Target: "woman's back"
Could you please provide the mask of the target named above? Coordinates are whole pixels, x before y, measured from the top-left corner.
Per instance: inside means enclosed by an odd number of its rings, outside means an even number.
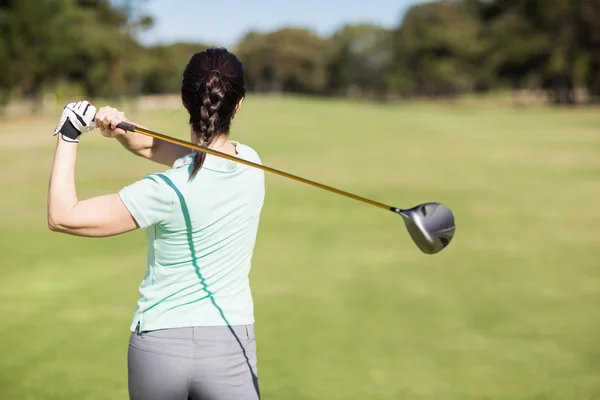
[[[147,261],[148,269],[140,288],[140,297],[130,329],[149,330],[195,326],[247,325],[254,323],[253,306],[248,277],[264,198],[264,173],[257,169],[207,154],[201,170],[190,180],[195,155],[191,154],[176,161],[172,169],[160,174],[153,174],[125,188],[118,194],[145,233],[149,244]],[[261,159],[252,148],[236,142],[237,156],[259,164]]]

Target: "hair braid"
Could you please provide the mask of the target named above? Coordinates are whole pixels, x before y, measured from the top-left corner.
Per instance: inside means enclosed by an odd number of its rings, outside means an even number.
[[[199,133],[201,147],[209,147],[212,142],[220,133],[219,128],[220,122],[218,113],[223,99],[225,95],[223,89],[223,85],[219,71],[212,71],[207,80],[204,86],[204,90],[201,96],[200,116],[199,123],[195,130]],[[192,178],[200,170],[206,158],[206,152],[198,152],[195,157],[192,173]]]

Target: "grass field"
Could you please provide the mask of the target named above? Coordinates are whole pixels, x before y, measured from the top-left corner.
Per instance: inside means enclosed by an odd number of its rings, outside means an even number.
[[[431,200],[445,203],[454,210],[458,228],[452,245],[439,255],[425,256],[411,243],[400,218],[379,209],[273,176],[267,176],[267,195],[251,277],[255,297],[260,381],[264,399],[557,400],[600,399],[600,115],[597,110],[518,110],[473,106],[449,107],[438,105],[377,106],[305,99],[263,99],[250,97],[234,125],[233,138],[255,147],[265,164],[404,208]],[[46,223],[46,190],[55,141],[51,133],[59,114],[52,118],[0,121],[0,249],[2,256],[0,287],[0,399],[127,399],[126,356],[130,321],[145,268],[146,243],[141,231],[106,239],[82,239],[50,232]],[[80,144],[77,179],[79,198],[114,192],[160,167],[130,155],[114,141],[93,134]],[[132,118],[152,128],[187,140],[186,116],[183,111],[140,112]]]

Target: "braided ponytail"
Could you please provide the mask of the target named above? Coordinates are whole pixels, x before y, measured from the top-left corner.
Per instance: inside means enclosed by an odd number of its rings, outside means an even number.
[[[220,133],[220,125],[219,110],[224,96],[223,85],[221,79],[221,74],[216,70],[212,71],[204,87],[204,92],[201,96],[200,117],[198,125],[193,127],[198,134],[200,139],[200,145],[205,148],[209,147],[212,142]],[[195,157],[191,177],[194,177],[201,168],[205,160],[206,156],[206,152],[198,152]]]
[[[201,146],[207,149],[220,135],[229,135],[230,125],[238,105],[245,96],[246,91],[243,65],[237,57],[223,48],[212,48],[193,55],[184,71],[181,90],[182,101],[190,116],[189,122]],[[206,152],[199,151],[195,156],[190,178],[193,179],[202,167],[206,158]]]

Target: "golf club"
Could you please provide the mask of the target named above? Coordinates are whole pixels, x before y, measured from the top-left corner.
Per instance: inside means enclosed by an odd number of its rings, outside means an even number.
[[[409,209],[402,209],[388,205],[340,190],[326,185],[303,178],[269,167],[251,162],[234,156],[187,142],[127,123],[119,123],[118,128],[128,131],[135,132],[175,144],[240,163],[319,188],[368,204],[391,211],[402,216],[410,236],[421,251],[426,254],[434,254],[439,252],[447,246],[453,238],[455,230],[454,216],[451,210],[443,204],[432,202],[421,204]]]

